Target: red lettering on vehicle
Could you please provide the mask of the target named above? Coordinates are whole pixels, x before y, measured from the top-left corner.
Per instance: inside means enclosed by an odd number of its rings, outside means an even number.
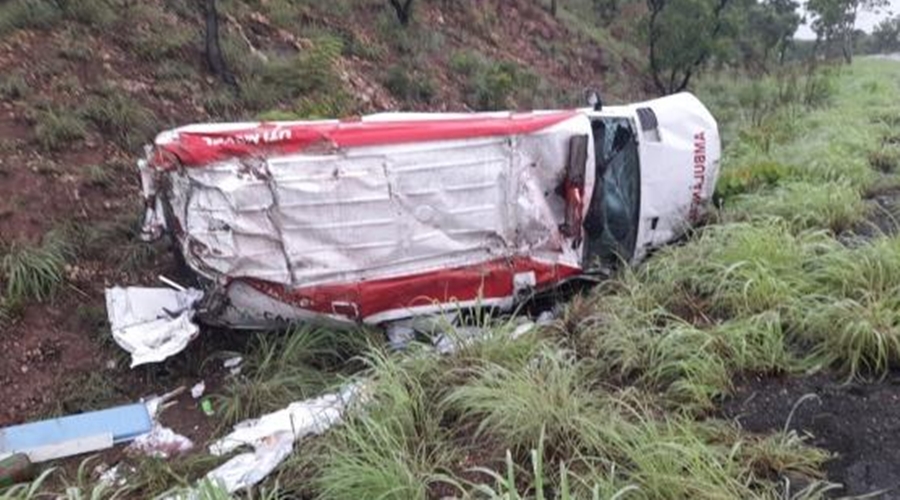
[[[700,131],[694,135],[693,175],[694,183],[692,187],[692,196],[689,217],[693,223],[698,219],[700,207],[703,201],[703,194],[706,178],[706,141],[704,132]]]

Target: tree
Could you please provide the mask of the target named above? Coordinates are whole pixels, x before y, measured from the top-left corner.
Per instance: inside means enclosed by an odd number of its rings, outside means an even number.
[[[655,87],[660,93],[667,94],[682,91],[687,87],[693,75],[707,60],[718,47],[725,20],[725,10],[732,0],[646,0],[648,8],[647,31],[650,69]]]
[[[771,41],[773,42],[772,48],[776,51],[779,64],[783,64],[788,49],[793,45],[794,35],[800,25],[802,18],[798,11],[800,4],[794,0],[770,0],[764,4],[772,11],[771,23],[768,24],[770,29],[766,32],[772,35]]]
[[[592,4],[593,10],[600,23],[605,26],[607,26],[615,19],[619,12],[619,0],[592,0]]]
[[[887,4],[887,0],[807,0],[806,9],[814,18],[811,26],[816,35],[817,48],[824,44],[826,56],[834,46],[838,46],[846,64],[852,62],[855,25],[857,15],[860,10],[871,10]]]
[[[769,65],[774,60],[783,65],[787,50],[793,43],[793,35],[799,26],[801,18],[797,10],[799,4],[793,0],[734,0],[729,15],[729,33],[733,39],[732,44],[737,60],[746,68],[752,72],[767,73]]]
[[[900,16],[895,17],[882,20],[874,29],[871,36],[872,50],[876,53],[890,53],[900,51]]]
[[[408,25],[412,18],[412,14],[413,0],[390,0],[390,5],[394,8],[398,21],[404,26],[408,26]]]
[[[552,16],[555,17],[557,16],[558,8],[558,0],[551,0],[551,6],[550,11]]]
[[[216,0],[205,0],[203,7],[205,18],[205,53],[208,66],[211,71],[221,80],[233,88],[237,89],[238,85],[234,76],[228,68],[221,49],[219,33],[219,24]]]

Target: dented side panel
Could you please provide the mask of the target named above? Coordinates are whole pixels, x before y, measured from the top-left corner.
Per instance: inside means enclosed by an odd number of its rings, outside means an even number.
[[[374,322],[408,316],[417,311],[456,307],[481,299],[508,306],[523,289],[547,286],[580,270],[581,244],[559,231],[566,218],[566,201],[560,190],[565,180],[570,139],[590,132],[586,117],[577,115],[530,134],[341,148],[330,152],[229,158],[203,167],[169,172],[171,191],[169,199],[187,263],[199,273],[220,284],[232,304],[213,321],[236,326],[314,318]],[[594,169],[586,168],[585,191],[591,193]],[[415,291],[416,295],[392,292],[392,287]],[[588,148],[587,166],[593,164],[592,148]]]

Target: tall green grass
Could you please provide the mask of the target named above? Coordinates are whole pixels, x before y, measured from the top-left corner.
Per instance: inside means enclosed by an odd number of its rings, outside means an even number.
[[[13,304],[28,300],[44,301],[52,297],[64,283],[66,263],[74,256],[74,250],[68,237],[64,231],[51,231],[45,235],[39,245],[32,245],[16,242],[10,244],[5,248],[0,264],[0,277],[5,283],[5,299]]]
[[[350,415],[348,421],[330,435],[315,482],[321,498],[354,500],[360,498],[425,498],[430,484],[434,482],[442,471],[448,469],[461,455],[463,450],[453,445],[450,430],[441,425],[445,415],[438,404],[441,372],[437,368],[431,377],[423,370],[424,364],[404,363],[395,357],[385,353],[374,352],[369,356],[370,368],[367,373],[371,382],[367,389],[373,393],[371,399]]]
[[[366,347],[366,336],[357,330],[333,331],[321,328],[303,327],[293,327],[282,333],[270,332],[257,334],[250,348],[250,356],[245,355],[241,373],[230,382],[218,399],[224,422],[233,423],[283,408],[291,402],[303,400],[339,384],[341,371],[347,368],[349,360]],[[240,352],[223,355],[241,355]]]

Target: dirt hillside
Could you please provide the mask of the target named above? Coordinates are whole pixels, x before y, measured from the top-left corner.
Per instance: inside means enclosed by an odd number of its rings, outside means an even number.
[[[165,246],[147,246],[138,240],[139,186],[134,163],[143,145],[165,127],[206,120],[340,116],[386,109],[449,110],[548,107],[580,105],[582,89],[590,84],[603,89],[612,100],[634,98],[644,90],[636,51],[621,28],[602,28],[579,12],[562,10],[555,19],[541,3],[528,0],[489,0],[472,9],[466,2],[418,1],[411,24],[403,28],[385,1],[292,2],[272,0],[219,2],[221,45],[238,86],[227,86],[212,75],[205,64],[203,15],[193,2],[174,0],[139,2],[90,0],[74,3],[46,0],[3,4],[0,25],[0,244],[12,254],[16,248],[37,259],[58,258],[58,269],[43,293],[3,298],[0,332],[0,426],[25,421],[42,415],[87,410],[131,399],[196,375],[195,371],[163,375],[150,371],[131,372],[117,347],[109,340],[102,289],[113,284],[153,283],[157,274],[175,272]],[[65,239],[65,252],[51,252],[55,239]]]

